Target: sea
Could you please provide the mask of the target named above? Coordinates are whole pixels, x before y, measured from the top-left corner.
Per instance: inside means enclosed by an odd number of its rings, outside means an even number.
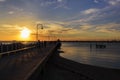
[[[116,69],[120,69],[120,42],[62,42],[62,46],[61,49],[62,53],[60,53],[60,56],[65,58],[68,59],[75,61],[79,63],[87,64],[90,65],[102,67]],[[98,45],[102,45],[102,47],[98,47],[100,46]],[[97,44],[98,46],[96,46]]]

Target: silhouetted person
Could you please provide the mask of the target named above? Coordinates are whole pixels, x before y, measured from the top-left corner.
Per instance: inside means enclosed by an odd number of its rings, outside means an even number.
[[[58,38],[57,42],[59,49],[61,46],[61,42]]]
[[[39,49],[41,44],[39,40],[38,39],[37,46]]]

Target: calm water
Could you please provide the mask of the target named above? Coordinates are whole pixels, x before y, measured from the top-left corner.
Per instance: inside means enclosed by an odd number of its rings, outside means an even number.
[[[96,48],[96,43],[87,43],[86,41],[86,43],[74,42],[70,42],[68,43],[64,42],[63,41],[61,50],[65,52],[63,53],[62,53],[59,55],[65,58],[70,59],[77,62],[87,64],[98,66],[110,68],[113,68],[120,69],[120,43],[97,43],[98,44],[105,44],[106,46],[106,48],[102,49],[98,48],[100,49]],[[90,44],[91,44],[92,47],[90,47]]]

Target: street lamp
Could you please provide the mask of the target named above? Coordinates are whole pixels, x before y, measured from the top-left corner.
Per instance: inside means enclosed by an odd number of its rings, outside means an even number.
[[[43,24],[37,24],[36,29],[36,41],[38,41],[39,35],[39,30],[38,32],[40,26],[42,30],[43,28]]]

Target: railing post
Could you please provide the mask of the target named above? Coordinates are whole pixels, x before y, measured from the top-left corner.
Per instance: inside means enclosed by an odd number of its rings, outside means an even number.
[[[17,50],[17,43],[15,43],[15,50]]]
[[[1,44],[1,54],[3,51],[3,44]]]
[[[7,47],[6,51],[7,53],[8,49],[8,44],[6,44],[6,49]]]
[[[2,54],[2,42],[0,45],[1,47],[0,51]]]
[[[12,44],[11,47],[12,45],[11,51],[14,50],[14,43],[12,43]]]
[[[2,43],[0,44],[1,48],[1,52],[0,53],[2,53],[3,49]],[[2,56],[3,55],[0,55],[0,59]]]
[[[6,52],[10,51],[8,49],[8,44],[6,44]],[[9,52],[8,55],[9,57]]]

